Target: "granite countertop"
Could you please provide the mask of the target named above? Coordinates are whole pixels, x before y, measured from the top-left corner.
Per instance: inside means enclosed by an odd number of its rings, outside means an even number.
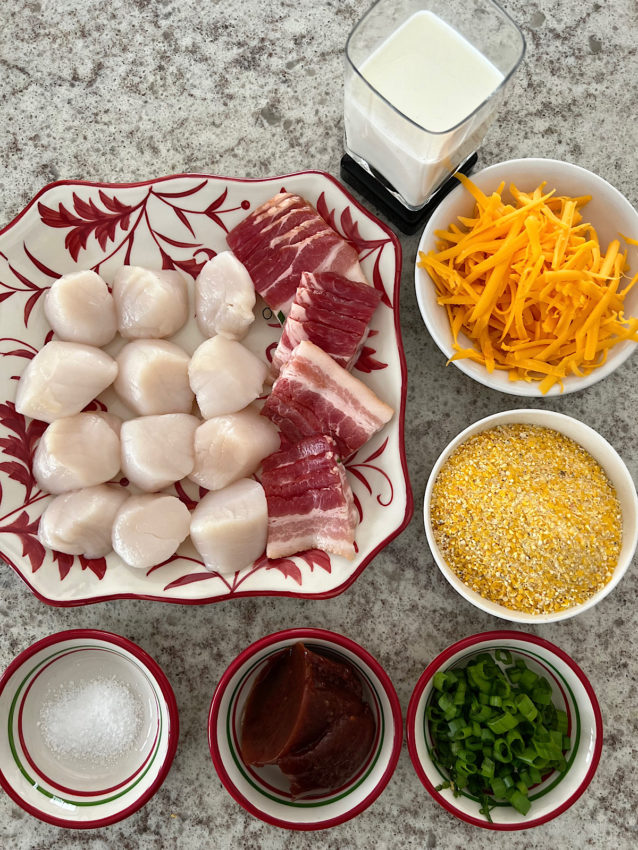
[[[344,595],[324,602],[276,598],[246,598],[208,606],[179,607],[143,601],[119,601],[71,609],[53,609],[38,601],[9,566],[0,569],[0,669],[33,641],[68,627],[95,627],[117,632],[142,645],[166,669],[180,709],[181,737],[173,767],[161,790],[143,809],[118,825],[91,832],[65,831],[36,821],[0,794],[0,847],[9,850],[100,850],[110,847],[145,850],[241,846],[245,848],[431,848],[634,847],[638,841],[635,772],[638,713],[636,706],[638,635],[636,562],[613,593],[592,610],[565,622],[528,629],[560,645],[584,668],[598,694],[605,722],[605,741],[601,764],[588,791],[561,817],[528,833],[489,833],[459,822],[432,801],[417,779],[404,746],[396,773],[380,798],[355,820],[323,833],[295,834],[272,828],[246,814],[224,790],[213,769],[207,747],[206,717],[214,686],[232,657],[258,637],[288,626],[315,625],[346,633],[378,657],[395,683],[404,711],[419,675],[434,655],[459,638],[505,624],[475,609],[455,593],[434,565],[424,537],[421,507],[426,478],[441,449],[467,424],[485,415],[522,406],[544,407],[577,416],[602,433],[618,450],[638,480],[638,356],[585,392],[537,403],[492,392],[449,367],[423,327],[414,297],[413,272],[418,236],[401,237],[404,259],[401,314],[409,377],[405,434],[416,511],[408,530],[382,551]],[[10,221],[45,183],[59,178],[128,181],[187,171],[251,177],[272,176],[312,167],[337,175],[342,148],[342,52],[349,29],[369,5],[367,0],[228,0],[224,3],[196,3],[192,0],[7,0],[0,35],[0,224]],[[638,204],[638,123],[636,119],[638,21],[635,0],[508,0],[503,4],[524,29],[529,51],[497,120],[480,150],[480,165],[517,157],[544,156],[569,160],[597,172]]]

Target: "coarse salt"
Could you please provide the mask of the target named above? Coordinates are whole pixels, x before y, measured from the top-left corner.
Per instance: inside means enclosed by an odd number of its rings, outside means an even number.
[[[126,684],[114,677],[99,677],[88,680],[66,682],[49,691],[40,711],[38,724],[46,744],[52,752],[58,756],[105,764],[113,763],[132,747],[140,731],[142,720],[142,706],[139,699]]]

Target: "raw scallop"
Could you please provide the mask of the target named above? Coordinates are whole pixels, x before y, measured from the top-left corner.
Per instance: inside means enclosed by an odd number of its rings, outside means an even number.
[[[189,384],[188,373],[189,355],[182,349],[173,343],[163,340],[141,339],[130,342],[123,347],[116,358],[119,369],[118,375],[114,383],[114,388],[119,397],[139,416],[173,413],[190,413],[195,398]]]
[[[195,432],[195,466],[189,477],[195,482],[209,490],[218,490],[241,478],[249,476],[256,471],[262,459],[277,450],[280,444],[279,433],[273,424],[262,417],[256,409],[249,407],[241,411],[213,418],[200,425]]]
[[[42,435],[34,456],[33,465],[33,474],[40,488],[48,492],[57,494],[103,483],[114,477],[120,469],[120,443],[116,428],[101,413],[86,412],[58,419],[49,425]]]
[[[117,513],[112,529],[112,548],[131,567],[145,569],[163,562],[174,554],[182,541],[187,537],[189,529],[190,513],[184,504],[176,497],[163,494],[144,494],[130,496]]]
[[[99,347],[106,345],[114,338],[117,328],[117,324],[114,300],[104,280],[94,271],[88,270],[66,274],[54,281],[46,295],[44,303],[44,313],[54,332],[63,340],[93,345]]]
[[[56,496],[47,506],[40,519],[38,531],[38,538],[43,545],[56,551],[93,558],[102,557],[112,550],[111,538],[113,522],[117,512],[129,495],[127,491],[119,486],[101,484]]]
[[[202,343],[194,352],[189,367],[189,378],[191,387],[195,393],[200,410],[205,419],[239,411],[257,398],[261,392],[267,371],[266,364],[240,343],[218,335]]]
[[[241,262],[229,250],[218,254],[204,265],[195,283],[195,306],[197,323],[202,333],[209,337],[220,334],[230,339],[241,340],[246,334],[254,319],[253,309],[256,301],[254,285],[249,274]]]
[[[71,416],[78,413],[93,399],[114,381],[118,368],[115,360],[99,349],[85,344],[55,340],[46,344],[27,365],[18,385],[16,399],[16,409],[18,413],[50,423],[59,418]]]
[[[188,293],[186,281],[176,270],[151,270],[136,266],[123,266],[116,274],[113,281],[113,293],[117,314],[119,332],[123,337],[132,339],[143,338],[160,338],[173,335],[184,325],[188,317]]]
[[[265,494],[261,484],[251,479],[241,479],[223,489],[206,494],[193,511],[190,530],[192,542],[202,557],[207,568],[221,573],[230,574],[250,565],[264,552],[267,533],[267,510]]]
[[[196,417],[188,414],[179,413],[140,417],[124,422],[121,429],[122,471],[131,483],[145,491],[158,491],[190,474],[194,466],[194,433],[201,421]]]

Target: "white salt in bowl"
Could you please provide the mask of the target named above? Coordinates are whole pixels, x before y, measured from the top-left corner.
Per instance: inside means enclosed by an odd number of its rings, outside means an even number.
[[[232,662],[219,681],[212,700],[209,716],[209,744],[214,766],[222,783],[233,798],[251,814],[271,825],[293,830],[318,830],[335,826],[355,817],[374,802],[389,782],[398,762],[403,736],[403,724],[398,696],[387,674],[376,659],[362,647],[350,639],[331,631],[313,628],[295,628],[274,633],[253,643]],[[273,765],[257,768],[244,764],[240,751],[241,725],[244,705],[254,682],[272,655],[300,641],[310,649],[349,663],[359,675],[376,724],[376,735],[366,762],[345,786],[335,791],[297,799],[291,798],[288,779]]]
[[[590,194],[592,199],[582,210],[583,219],[593,225],[605,250],[612,240],[621,239],[621,250],[626,250],[631,274],[638,272],[638,246],[626,244],[621,235],[638,238],[638,213],[620,192],[601,177],[573,163],[543,158],[526,158],[495,163],[471,176],[472,181],[487,194],[496,190],[501,181],[505,181],[504,199],[510,202],[509,187],[512,182],[522,191],[531,191],[546,180],[546,190],[556,189],[556,194],[574,197]],[[423,320],[432,338],[448,360],[454,355],[453,339],[445,307],[438,304],[435,285],[426,270],[415,266],[416,297]],[[427,222],[417,250],[426,253],[436,249],[438,238],[435,231],[445,230],[461,216],[471,216],[475,205],[474,199],[464,187],[459,185],[441,202]],[[507,372],[496,370],[490,374],[482,364],[466,358],[452,362],[454,366],[476,381],[494,390],[513,395],[543,398],[538,381],[510,381]],[[563,394],[585,389],[608,375],[624,363],[637,347],[635,342],[623,341],[611,348],[604,364],[583,377],[572,375],[565,377]],[[638,287],[633,287],[625,302],[625,316],[638,316]],[[472,348],[474,344],[461,333],[458,341],[463,347]],[[561,395],[560,385],[556,384],[548,390],[547,396]]]
[[[431,662],[420,677],[410,700],[406,721],[408,749],[417,775],[434,800],[457,818],[476,826],[498,831],[511,831],[532,828],[548,822],[569,808],[585,792],[597,769],[603,744],[603,725],[599,705],[591,684],[582,670],[566,652],[543,638],[521,632],[504,630],[480,633],[461,640],[446,649]],[[519,658],[534,672],[548,681],[551,688],[553,705],[567,714],[570,747],[566,754],[566,767],[563,772],[553,771],[545,775],[540,783],[529,790],[530,811],[524,816],[511,806],[501,802],[491,811],[492,823],[479,812],[482,803],[465,791],[456,796],[450,788],[436,790],[447,778],[445,769],[437,765],[426,709],[433,690],[433,678],[436,672],[466,666],[477,655],[484,652],[494,654],[497,650],[510,653],[514,662]]]
[[[623,460],[611,445],[596,431],[584,423],[572,417],[554,411],[531,409],[518,409],[492,415],[473,423],[454,438],[440,455],[431,471],[426,488],[424,502],[424,523],[427,540],[434,559],[445,578],[462,597],[488,614],[519,623],[543,623],[567,619],[591,608],[607,596],[619,583],[631,563],[638,544],[638,500],[633,479]],[[562,433],[584,448],[601,466],[615,490],[620,504],[622,528],[622,542],[617,564],[610,580],[604,587],[584,602],[561,611],[535,615],[511,609],[483,597],[464,583],[448,564],[436,541],[432,525],[430,509],[433,487],[444,464],[457,447],[474,435],[497,426],[516,423],[528,424],[550,428]]]
[[[78,629],[57,633],[32,644],[13,661],[0,679],[0,783],[11,799],[35,818],[58,826],[83,829],[101,827],[122,820],[141,808],[160,787],[170,769],[179,734],[178,710],[172,688],[158,664],[138,646],[121,636],[98,630]],[[93,736],[81,713],[86,708],[85,718],[95,719]],[[76,715],[75,732],[68,727],[64,718]]]

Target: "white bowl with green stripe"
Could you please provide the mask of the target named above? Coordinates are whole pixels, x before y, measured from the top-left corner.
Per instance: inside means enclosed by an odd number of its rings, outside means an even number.
[[[358,644],[346,637],[327,630],[311,628],[287,629],[260,639],[245,650],[232,662],[220,680],[213,697],[209,715],[209,744],[214,765],[221,781],[233,798],[249,812],[269,824],[293,830],[316,830],[331,827],[353,818],[370,805],[382,792],[394,772],[401,748],[403,729],[400,705],[395,689],[379,662]],[[346,662],[356,670],[364,688],[364,697],[369,703],[376,726],[376,733],[370,753],[358,772],[342,787],[331,792],[296,799],[290,794],[289,782],[275,765],[257,769],[244,763],[240,753],[241,725],[244,706],[253,683],[273,655],[298,642],[303,642],[308,648]]]
[[[522,632],[504,630],[477,634],[459,641],[448,648],[432,661],[421,676],[410,700],[406,722],[409,753],[418,776],[435,801],[456,817],[473,825],[499,831],[523,830],[538,826],[558,816],[576,802],[592,780],[600,758],[603,739],[602,718],[598,702],[591,684],[579,666],[561,649],[540,637]],[[521,659],[529,669],[550,682],[553,706],[566,712],[570,745],[565,754],[566,770],[548,772],[538,784],[529,788],[530,811],[523,816],[510,804],[500,801],[490,812],[492,822],[479,812],[481,801],[465,790],[455,795],[451,788],[438,788],[450,778],[436,762],[434,742],[425,710],[432,694],[434,674],[465,666],[478,654],[487,652],[493,655],[499,651],[511,654],[512,660]]]
[[[124,819],[144,805],[160,787],[170,768],[177,744],[179,729],[177,707],[171,686],[157,663],[139,647],[125,638],[100,630],[76,629],[51,635],[30,646],[11,663],[0,679],[0,784],[13,801],[36,818],[58,826],[83,829],[101,827]],[[68,732],[70,746],[54,747],[43,719],[54,695],[72,692],[76,695],[95,681],[116,682],[120,693],[125,689],[136,708],[136,719],[130,745],[123,752],[110,757],[89,755],[73,744],[73,735]]]

